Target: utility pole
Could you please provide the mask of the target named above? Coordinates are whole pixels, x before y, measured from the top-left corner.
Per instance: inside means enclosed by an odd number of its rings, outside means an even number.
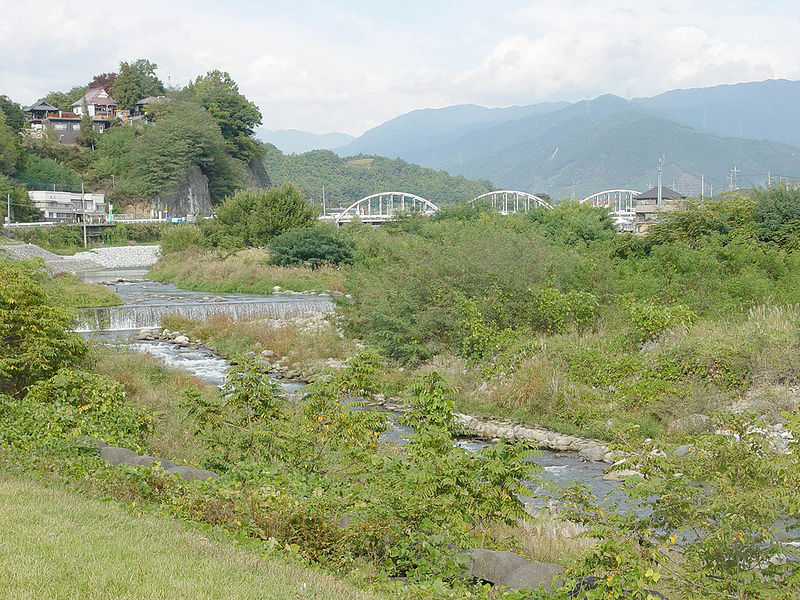
[[[767,187],[771,187],[771,171],[768,171]]]
[[[7,193],[7,214],[6,218],[8,233],[9,239],[10,237],[11,229],[10,224],[11,226],[11,212],[10,193]]]
[[[86,211],[85,213],[85,202],[84,185],[85,184],[81,183],[81,206],[83,225],[83,236],[84,248],[88,247],[87,238]]]
[[[322,198],[323,216],[326,216],[326,206],[325,191],[325,187],[323,183],[322,190]]]
[[[662,175],[663,161],[663,157],[659,158],[658,165],[657,201],[657,206],[661,207],[662,197]]]
[[[704,174],[701,174],[701,197],[704,197]]]

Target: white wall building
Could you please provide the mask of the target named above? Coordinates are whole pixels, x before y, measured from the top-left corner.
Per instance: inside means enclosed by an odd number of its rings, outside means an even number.
[[[29,191],[28,194],[33,204],[43,213],[45,221],[77,222],[97,222],[105,219],[105,201],[104,194],[92,193],[45,191]]]

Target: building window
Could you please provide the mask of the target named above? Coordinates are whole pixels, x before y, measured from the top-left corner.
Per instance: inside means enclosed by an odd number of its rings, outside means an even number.
[[[62,130],[62,131],[67,129],[67,124],[65,123],[54,123],[53,125],[53,129],[58,130]]]
[[[104,125],[100,124],[99,127],[99,133],[101,133],[101,135],[104,131]]]

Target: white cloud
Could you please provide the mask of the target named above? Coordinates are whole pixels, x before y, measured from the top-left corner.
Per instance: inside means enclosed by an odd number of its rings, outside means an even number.
[[[119,61],[145,57],[159,64],[161,79],[180,85],[214,67],[229,71],[245,95],[261,107],[265,127],[357,133],[410,109],[464,103],[503,105],[530,103],[545,100],[576,100],[609,92],[621,95],[650,95],[671,89],[779,77],[800,78],[800,7],[793,2],[718,4],[671,0],[668,11],[658,2],[567,0],[559,3],[519,0],[490,3],[467,0],[454,6],[445,0],[405,3],[401,6],[367,2],[246,2],[226,6],[209,2],[141,0],[137,10],[82,11],[58,4],[38,14],[18,2],[0,0],[0,91],[21,102],[32,101],[49,91],[86,83],[94,74],[115,69]]]

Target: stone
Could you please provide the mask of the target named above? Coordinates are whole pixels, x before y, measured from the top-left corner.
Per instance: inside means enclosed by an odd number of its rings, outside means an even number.
[[[712,430],[712,420],[708,415],[700,414],[693,414],[674,420],[667,425],[667,433],[672,434],[691,433],[695,433]]]
[[[672,453],[676,457],[684,457],[688,455],[691,451],[692,447],[691,445],[680,445],[675,448]]]
[[[174,342],[178,344],[189,344],[190,341],[188,337],[184,335],[179,335],[174,338]]]
[[[536,589],[540,587],[550,591],[554,578],[564,573],[564,569],[558,565],[551,563],[532,562],[517,554],[511,552],[480,549],[471,549],[461,553],[469,557],[464,569],[467,575],[476,579],[489,582],[495,585],[503,585],[513,589]]]
[[[579,451],[579,456],[585,460],[590,461],[599,462],[604,461],[606,453],[606,449],[604,447],[597,445],[584,448]]]
[[[610,481],[622,481],[629,477],[637,476],[641,477],[642,475],[640,472],[632,469],[620,469],[618,470],[612,470],[605,473],[602,477],[603,480]]]
[[[171,468],[165,469],[166,473],[179,475],[182,479],[192,481],[203,481],[209,479],[219,479],[219,475],[211,471],[198,469],[190,466],[177,466]]]
[[[112,465],[129,464],[131,460],[139,457],[138,453],[126,448],[108,446],[100,448],[100,453],[101,459]]]
[[[173,468],[177,466],[174,462],[162,458],[146,455],[138,456],[130,460],[127,464],[150,467],[154,463],[160,463],[161,468],[165,470]]]

